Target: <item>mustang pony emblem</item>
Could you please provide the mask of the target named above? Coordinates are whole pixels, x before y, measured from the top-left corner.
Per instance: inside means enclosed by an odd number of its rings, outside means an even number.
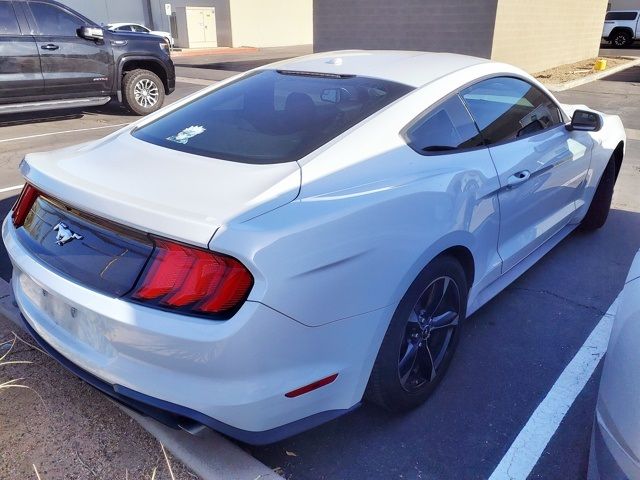
[[[56,241],[57,245],[61,246],[75,239],[82,240],[84,237],[81,235],[75,233],[67,227],[66,223],[60,222],[54,226],[53,230],[58,232],[56,235]]]

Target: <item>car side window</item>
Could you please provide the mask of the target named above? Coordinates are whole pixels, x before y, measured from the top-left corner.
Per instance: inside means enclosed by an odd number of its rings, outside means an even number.
[[[121,26],[117,28],[116,31],[122,32],[126,31],[129,32],[133,31],[132,27],[130,26]]]
[[[437,106],[407,130],[406,137],[411,148],[422,154],[431,154],[441,152],[447,152],[476,147],[483,144],[480,134],[468,112],[459,97],[455,95]]]
[[[82,26],[85,22],[80,18],[55,5],[41,2],[28,2],[34,16],[41,35],[62,36],[77,36],[77,29]]]
[[[141,33],[147,33],[150,31],[144,27],[137,25],[132,25],[132,27],[133,31]]]
[[[0,35],[20,35],[20,30],[17,18],[15,12],[11,3],[6,1],[0,1]]]
[[[533,134],[563,123],[563,118],[555,102],[539,89],[525,81],[511,77],[496,77],[479,82],[462,91],[461,95],[469,110],[476,122],[487,145],[513,140],[523,136]]]

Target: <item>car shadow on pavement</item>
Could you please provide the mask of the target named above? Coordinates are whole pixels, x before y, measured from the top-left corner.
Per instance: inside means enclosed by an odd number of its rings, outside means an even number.
[[[631,82],[640,83],[640,65],[637,65],[621,71],[607,76],[605,79],[606,81],[627,82]]]
[[[232,61],[209,63],[176,63],[175,66],[180,67],[199,68],[204,69],[230,71],[237,72],[242,72],[278,61],[289,59],[291,57],[285,57],[281,58],[273,58],[250,60]]]
[[[281,467],[286,477],[299,479],[336,478],[362,479],[375,478],[488,478],[524,424],[621,290],[631,262],[640,245],[640,213],[613,209],[605,226],[596,232],[575,231],[508,288],[472,316],[466,323],[459,349],[448,373],[432,397],[422,406],[408,413],[394,415],[367,403],[352,413],[315,429],[270,446],[249,448],[254,456],[271,467]],[[564,450],[556,453],[557,471],[546,472],[542,478],[584,478],[596,395],[592,390],[584,391],[588,413],[575,416],[579,425],[557,432],[553,446]],[[575,460],[566,461],[566,452],[571,452]]]

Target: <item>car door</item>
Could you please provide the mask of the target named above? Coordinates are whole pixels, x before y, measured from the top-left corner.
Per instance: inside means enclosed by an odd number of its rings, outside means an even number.
[[[576,209],[576,203],[582,196],[589,167],[592,142],[590,136],[584,132],[569,132],[565,127],[565,117],[555,101],[537,87],[522,79],[511,77],[494,77],[479,82],[462,91],[461,95],[480,129],[496,168],[500,182],[498,197],[500,206],[500,230],[498,250],[503,260],[503,273],[510,269],[568,224]]]
[[[424,157],[415,164],[428,173],[429,190],[434,189],[428,197],[439,221],[425,226],[435,235],[435,231],[447,236],[451,231],[471,233],[474,238],[475,288],[479,291],[500,277],[502,261],[497,251],[499,228],[499,207],[496,193],[499,189],[499,181],[490,155],[474,122],[457,93],[454,93],[429,109],[405,129],[403,135],[409,146]],[[417,222],[426,220],[417,218]]]
[[[88,24],[87,20],[56,4],[30,0],[28,4],[35,25],[36,33],[35,39],[39,50],[44,80],[44,90],[47,95],[67,97],[78,97],[96,95],[106,95],[110,93],[113,79],[111,78],[113,59],[108,43],[80,38],[76,32],[80,27]]]
[[[44,86],[37,46],[34,39],[31,35],[21,10],[16,12],[12,1],[0,0],[0,103],[13,103],[19,98],[24,99],[42,95]]]

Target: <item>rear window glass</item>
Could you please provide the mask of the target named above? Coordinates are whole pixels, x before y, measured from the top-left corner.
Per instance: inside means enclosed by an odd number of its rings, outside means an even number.
[[[606,15],[606,20],[635,20],[637,16],[637,12],[608,12]]]
[[[344,77],[264,70],[250,75],[199,98],[145,126],[133,131],[133,137],[174,150],[211,157],[247,163],[277,163],[298,160],[374,113],[412,90],[410,86],[382,80],[356,76]]]

